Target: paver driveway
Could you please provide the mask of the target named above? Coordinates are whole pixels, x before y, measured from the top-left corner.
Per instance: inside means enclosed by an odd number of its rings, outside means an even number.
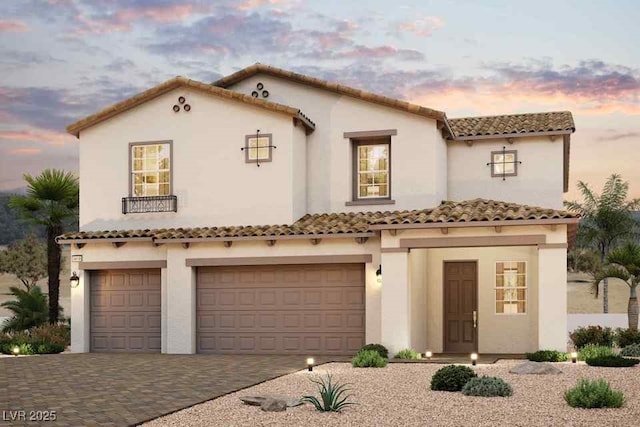
[[[38,411],[55,410],[57,418],[56,422],[44,422],[40,425],[83,426],[120,426],[133,425],[254,384],[305,368],[305,356],[262,356],[123,354],[61,354],[28,357],[0,358],[0,425],[24,425],[24,422],[3,421],[3,410],[6,419],[12,410]],[[330,359],[317,357],[317,364]]]

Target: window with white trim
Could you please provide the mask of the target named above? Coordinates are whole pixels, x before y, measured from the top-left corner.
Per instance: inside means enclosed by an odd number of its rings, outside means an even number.
[[[363,199],[390,198],[390,143],[359,143],[355,145],[356,161],[356,170],[355,195],[354,199]]]
[[[171,152],[170,143],[152,143],[148,144],[131,145],[131,195],[135,197],[158,196],[165,196],[171,194]]]
[[[526,313],[527,290],[527,267],[526,262],[520,261],[507,261],[503,262],[496,262],[495,289],[496,314],[522,314]]]

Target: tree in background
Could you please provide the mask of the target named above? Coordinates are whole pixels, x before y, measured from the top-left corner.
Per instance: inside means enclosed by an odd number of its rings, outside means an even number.
[[[31,223],[44,226],[46,230],[49,309],[48,319],[50,323],[57,323],[59,312],[59,296],[61,260],[61,249],[55,240],[57,236],[63,233],[68,226],[77,220],[79,197],[79,189],[78,178],[71,173],[53,169],[47,169],[42,172],[40,176],[34,177],[25,173],[24,178],[28,185],[26,195],[13,195],[10,200],[10,206],[17,211],[21,218]]]
[[[43,278],[47,276],[47,264],[46,245],[41,242],[33,235],[29,235],[23,240],[13,243],[4,251],[0,251],[0,272],[12,274],[17,277],[26,288],[28,292]]]
[[[638,225],[632,215],[632,211],[640,208],[640,199],[627,200],[628,192],[628,182],[623,181],[620,175],[613,174],[607,180],[600,195],[596,194],[586,183],[579,181],[578,186],[583,198],[582,204],[575,201],[565,202],[566,209],[581,215],[577,238],[577,244],[584,248],[596,248],[603,263],[611,249],[615,248],[621,241],[634,237],[638,231]],[[608,314],[608,279],[603,279],[603,312]],[[599,290],[596,286],[596,298]]]
[[[630,289],[630,295],[628,305],[628,324],[630,329],[638,329],[638,324],[639,310],[637,296],[637,288],[640,283],[640,246],[632,242],[627,242],[626,244],[611,251],[607,256],[606,260],[607,264],[595,277],[594,286],[597,287],[599,282],[609,278],[618,278],[626,282]]]

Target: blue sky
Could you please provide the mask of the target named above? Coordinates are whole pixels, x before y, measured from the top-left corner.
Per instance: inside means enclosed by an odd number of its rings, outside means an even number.
[[[598,188],[607,175],[617,171],[630,181],[632,194],[640,198],[640,56],[634,46],[640,38],[640,4],[632,1],[392,1],[225,0],[221,1],[151,0],[21,0],[0,2],[0,190],[22,187],[22,172],[37,173],[47,166],[77,170],[78,141],[64,132],[65,125],[178,74],[207,82],[256,62],[267,63],[397,97],[445,111],[449,117],[560,110],[572,110],[578,130],[572,139],[571,186],[583,179]]]

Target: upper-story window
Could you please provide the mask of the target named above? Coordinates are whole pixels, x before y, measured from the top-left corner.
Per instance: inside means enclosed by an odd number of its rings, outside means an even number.
[[[354,200],[381,199],[390,199],[390,142],[381,142],[375,141],[362,141],[354,142]]]
[[[272,134],[254,134],[245,136],[245,160],[247,163],[268,162],[272,160]]]
[[[493,151],[491,154],[491,176],[494,177],[517,176],[517,167],[518,163],[516,150],[503,150],[501,151]]]
[[[160,196],[166,196],[171,194],[171,142],[164,142],[158,143],[154,142],[152,143],[132,143],[130,148],[131,150],[131,195],[135,197]]]

